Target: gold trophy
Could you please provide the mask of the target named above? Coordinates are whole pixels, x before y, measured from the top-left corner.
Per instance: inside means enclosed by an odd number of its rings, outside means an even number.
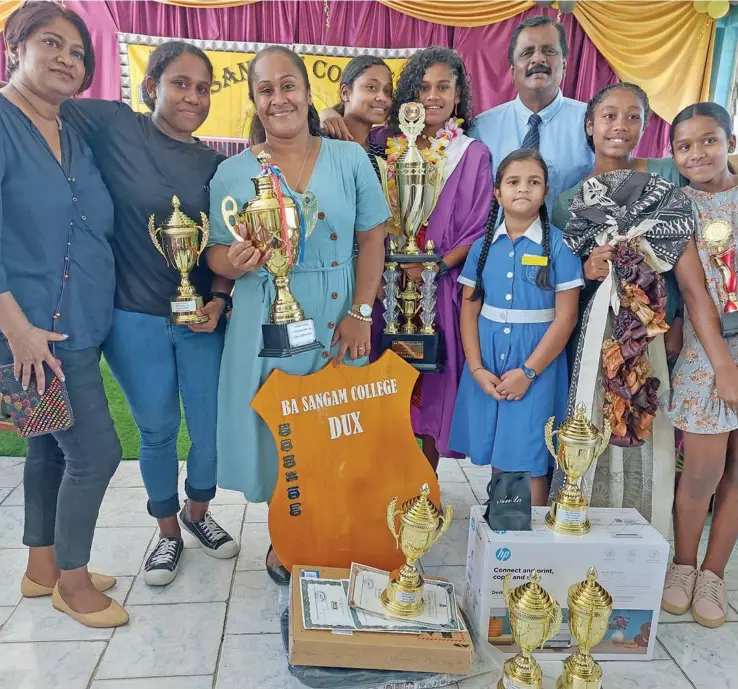
[[[556,532],[571,535],[582,535],[589,532],[590,524],[587,517],[588,501],[584,498],[580,485],[580,480],[588,470],[592,464],[607,448],[611,434],[611,428],[609,422],[605,420],[602,434],[586,417],[586,406],[581,402],[576,408],[574,416],[566,419],[556,431],[553,431],[554,417],[550,418],[546,424],[544,434],[546,444],[557,465],[565,474],[564,485],[552,501],[551,508],[546,517],[546,524]],[[554,447],[552,437],[558,433],[558,452]]]
[[[420,495],[405,502],[400,510],[395,510],[397,498],[392,499],[387,508],[387,523],[406,559],[406,563],[390,574],[388,586],[381,596],[382,605],[390,614],[400,617],[413,617],[419,615],[424,609],[423,588],[424,582],[417,569],[415,563],[421,557],[439,540],[450,526],[453,516],[453,506],[447,502],[444,514],[429,500],[430,489],[427,483],[421,487]],[[396,515],[401,515],[399,531],[395,526]]]
[[[417,236],[420,228],[428,224],[429,218],[437,203],[442,187],[445,156],[434,164],[425,159],[415,143],[425,127],[425,108],[419,103],[412,102],[401,105],[399,113],[399,126],[408,143],[406,149],[395,163],[387,163],[382,157],[377,157],[383,191],[392,213],[392,225],[401,231],[404,242],[399,251],[397,240],[390,241],[383,278],[385,282],[384,317],[386,326],[382,335],[381,350],[391,349],[418,370],[432,372],[443,370],[443,357],[442,344],[435,328],[437,277],[435,267],[443,258],[436,253],[432,241],[427,242],[425,253],[417,245]],[[421,284],[402,275],[398,268],[401,263],[422,263]],[[420,322],[420,327],[414,322],[417,317]]]
[[[731,224],[724,220],[714,220],[706,225],[703,231],[703,238],[708,250],[710,258],[721,274],[722,283],[725,299],[721,316],[721,328],[723,336],[729,336],[738,333],[738,277],[736,273],[736,243]]]
[[[155,214],[150,216],[148,226],[150,239],[168,264],[180,272],[180,282],[177,295],[173,297],[170,302],[172,323],[179,325],[204,323],[208,320],[208,316],[200,316],[196,312],[204,306],[203,296],[197,294],[189,279],[189,274],[193,267],[199,263],[199,258],[205,249],[209,238],[209,225],[207,216],[201,212],[201,226],[197,224],[180,210],[180,202],[176,194],[172,199],[173,212],[159,228],[156,227]],[[201,232],[201,238],[198,242],[198,236]]]
[[[561,606],[540,586],[540,575],[536,569],[530,573],[529,582],[513,589],[510,588],[511,574],[506,575],[503,586],[505,601],[509,612],[510,624],[513,640],[521,649],[518,654],[504,663],[503,676],[496,689],[542,689],[542,670],[531,654],[534,649],[540,648],[559,633],[562,620]]]
[[[246,226],[249,240],[261,252],[271,251],[271,255],[265,265],[266,270],[272,275],[276,294],[270,309],[269,324],[262,324],[263,348],[258,356],[282,358],[323,347],[316,339],[314,321],[306,318],[304,312],[290,290],[289,273],[299,260],[302,241],[302,226],[299,209],[293,199],[286,195],[279,199],[276,187],[279,183],[270,167],[270,157],[265,151],[256,156],[262,168],[261,173],[252,179],[257,195],[239,211],[235,199],[229,196],[224,197],[221,207],[223,220],[237,241],[243,241],[236,226],[240,223]],[[311,235],[317,221],[317,199],[310,191],[303,195],[303,216],[305,220],[305,241]]]
[[[613,605],[613,599],[597,581],[597,570],[591,567],[587,573],[586,581],[572,585],[568,593],[568,623],[572,635],[578,643],[578,651],[566,659],[562,674],[557,682],[556,689],[600,689],[602,674],[601,666],[591,657],[590,650],[602,640],[608,628],[609,620]]]

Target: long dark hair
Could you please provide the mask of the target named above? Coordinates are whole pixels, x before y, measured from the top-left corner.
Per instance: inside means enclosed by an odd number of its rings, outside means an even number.
[[[149,56],[145,73],[145,80],[150,77],[158,87],[162,76],[168,66],[183,54],[188,53],[200,58],[206,65],[212,83],[214,73],[212,63],[204,51],[189,43],[182,41],[169,41],[158,46]],[[144,103],[151,111],[155,111],[155,101],[149,94],[144,82],[144,87],[142,97]]]
[[[301,57],[289,48],[279,45],[272,45],[260,50],[250,62],[248,72],[248,94],[251,102],[255,104],[254,89],[254,81],[255,69],[258,62],[267,55],[273,53],[279,53],[289,58],[300,74],[309,93],[311,89],[307,69]],[[255,112],[251,122],[249,138],[251,145],[266,142],[266,134],[263,124]],[[320,136],[320,120],[318,112],[314,105],[310,102],[308,110],[308,123],[309,131],[312,136]]]
[[[590,100],[587,105],[584,120],[584,125],[585,137],[590,148],[594,153],[595,147],[593,137],[587,133],[587,122],[594,122],[594,110],[602,101],[607,94],[616,89],[626,89],[632,91],[640,100],[644,111],[643,126],[645,128],[651,112],[648,96],[642,88],[635,84],[627,82],[621,82],[608,85],[599,90]]]
[[[482,276],[484,268],[496,229],[500,207],[496,197],[494,197],[485,228],[485,232],[477,268],[476,284],[469,300],[476,301],[484,298],[484,289]],[[539,215],[543,231],[542,235],[543,255],[548,259],[545,266],[539,268],[536,278],[536,285],[540,288],[549,291],[553,289],[550,280],[550,223],[547,208],[544,201],[539,210]],[[504,158],[498,167],[495,177],[495,189],[500,188],[506,170],[512,162],[532,160],[542,168],[545,184],[548,185],[548,167],[538,151],[531,149],[517,149]]]
[[[410,57],[403,68],[399,78],[393,104],[390,111],[389,120],[390,125],[394,130],[399,131],[399,110],[402,105],[409,102],[417,102],[419,99],[421,84],[426,71],[434,64],[446,64],[455,75],[460,98],[457,110],[458,117],[463,120],[461,127],[466,130],[471,124],[473,117],[471,90],[468,74],[463,60],[457,52],[449,48],[434,46],[418,51]]]
[[[352,91],[354,82],[368,69],[375,66],[382,66],[391,72],[388,66],[384,60],[378,57],[371,55],[362,55],[354,58],[347,64],[342,73],[339,85],[339,92],[345,84]],[[345,103],[341,101],[332,108],[342,116],[345,114]]]
[[[670,144],[673,150],[675,131],[676,127],[681,123],[693,118],[703,116],[708,117],[714,120],[718,126],[724,130],[727,140],[731,137],[733,133],[732,121],[729,113],[725,108],[714,102],[701,102],[685,107],[674,119],[670,128]],[[728,161],[727,166],[730,173],[735,174],[735,170],[732,164]]]
[[[55,19],[60,18],[65,20],[74,26],[81,35],[84,53],[83,63],[85,71],[85,76],[77,93],[82,93],[91,86],[95,72],[95,53],[90,33],[83,19],[75,12],[49,0],[28,1],[13,12],[7,20],[4,28],[5,42],[8,49],[17,47],[25,43],[32,34],[42,27],[46,26]],[[18,60],[7,58],[6,73],[9,80],[18,66]]]

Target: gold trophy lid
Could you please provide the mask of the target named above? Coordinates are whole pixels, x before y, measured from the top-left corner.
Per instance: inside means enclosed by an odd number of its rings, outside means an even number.
[[[169,230],[189,230],[196,229],[197,227],[196,223],[183,212],[180,210],[180,202],[177,196],[175,194],[172,199],[173,212],[162,225],[162,229]]]
[[[403,513],[402,520],[410,523],[416,526],[422,526],[434,529],[437,527],[440,513],[438,509],[429,499],[430,491],[428,484],[422,484],[420,495],[404,502],[402,508]]]
[[[705,242],[712,247],[718,249],[726,247],[730,244],[733,237],[733,229],[730,223],[721,219],[717,219],[707,224],[703,230],[703,237]]]
[[[569,590],[568,597],[568,607],[586,613],[590,611],[605,611],[612,607],[613,600],[609,593],[597,582],[598,571],[592,567],[587,572],[587,576],[585,581],[572,585]]]
[[[598,429],[586,418],[586,408],[585,404],[580,402],[576,407],[574,416],[566,419],[560,426],[558,430],[559,438],[566,443],[570,443],[582,445],[596,444],[600,442],[600,435]]]
[[[528,613],[533,612],[548,615],[555,605],[555,601],[540,585],[540,575],[537,570],[533,570],[530,575],[528,582],[513,589],[509,595],[510,607],[524,610]]]

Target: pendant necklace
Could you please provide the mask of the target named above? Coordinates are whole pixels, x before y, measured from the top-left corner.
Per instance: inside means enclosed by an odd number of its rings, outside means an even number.
[[[285,174],[285,180],[288,184],[296,193],[301,193],[297,191],[299,187],[305,167],[308,158],[312,147],[313,138],[311,135],[309,144],[307,148],[300,172],[295,185],[292,187],[289,183]],[[273,151],[270,145],[269,148],[269,152],[277,165],[281,169],[275,154],[274,155]]]

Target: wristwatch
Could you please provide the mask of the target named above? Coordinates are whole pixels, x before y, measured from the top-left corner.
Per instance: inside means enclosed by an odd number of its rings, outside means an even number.
[[[520,368],[524,373],[529,380],[534,380],[537,376],[538,375],[535,370],[532,369],[528,367],[524,364],[521,364]]]
[[[438,267],[437,277],[442,277],[446,275],[448,273],[449,269],[446,263],[442,260],[438,264],[437,263]]]
[[[368,304],[353,304],[352,309],[360,315],[365,318],[370,318],[372,315],[372,306]]]
[[[219,298],[223,300],[225,303],[224,313],[229,313],[232,309],[232,300],[231,295],[223,292],[212,292],[211,295],[211,299]]]

